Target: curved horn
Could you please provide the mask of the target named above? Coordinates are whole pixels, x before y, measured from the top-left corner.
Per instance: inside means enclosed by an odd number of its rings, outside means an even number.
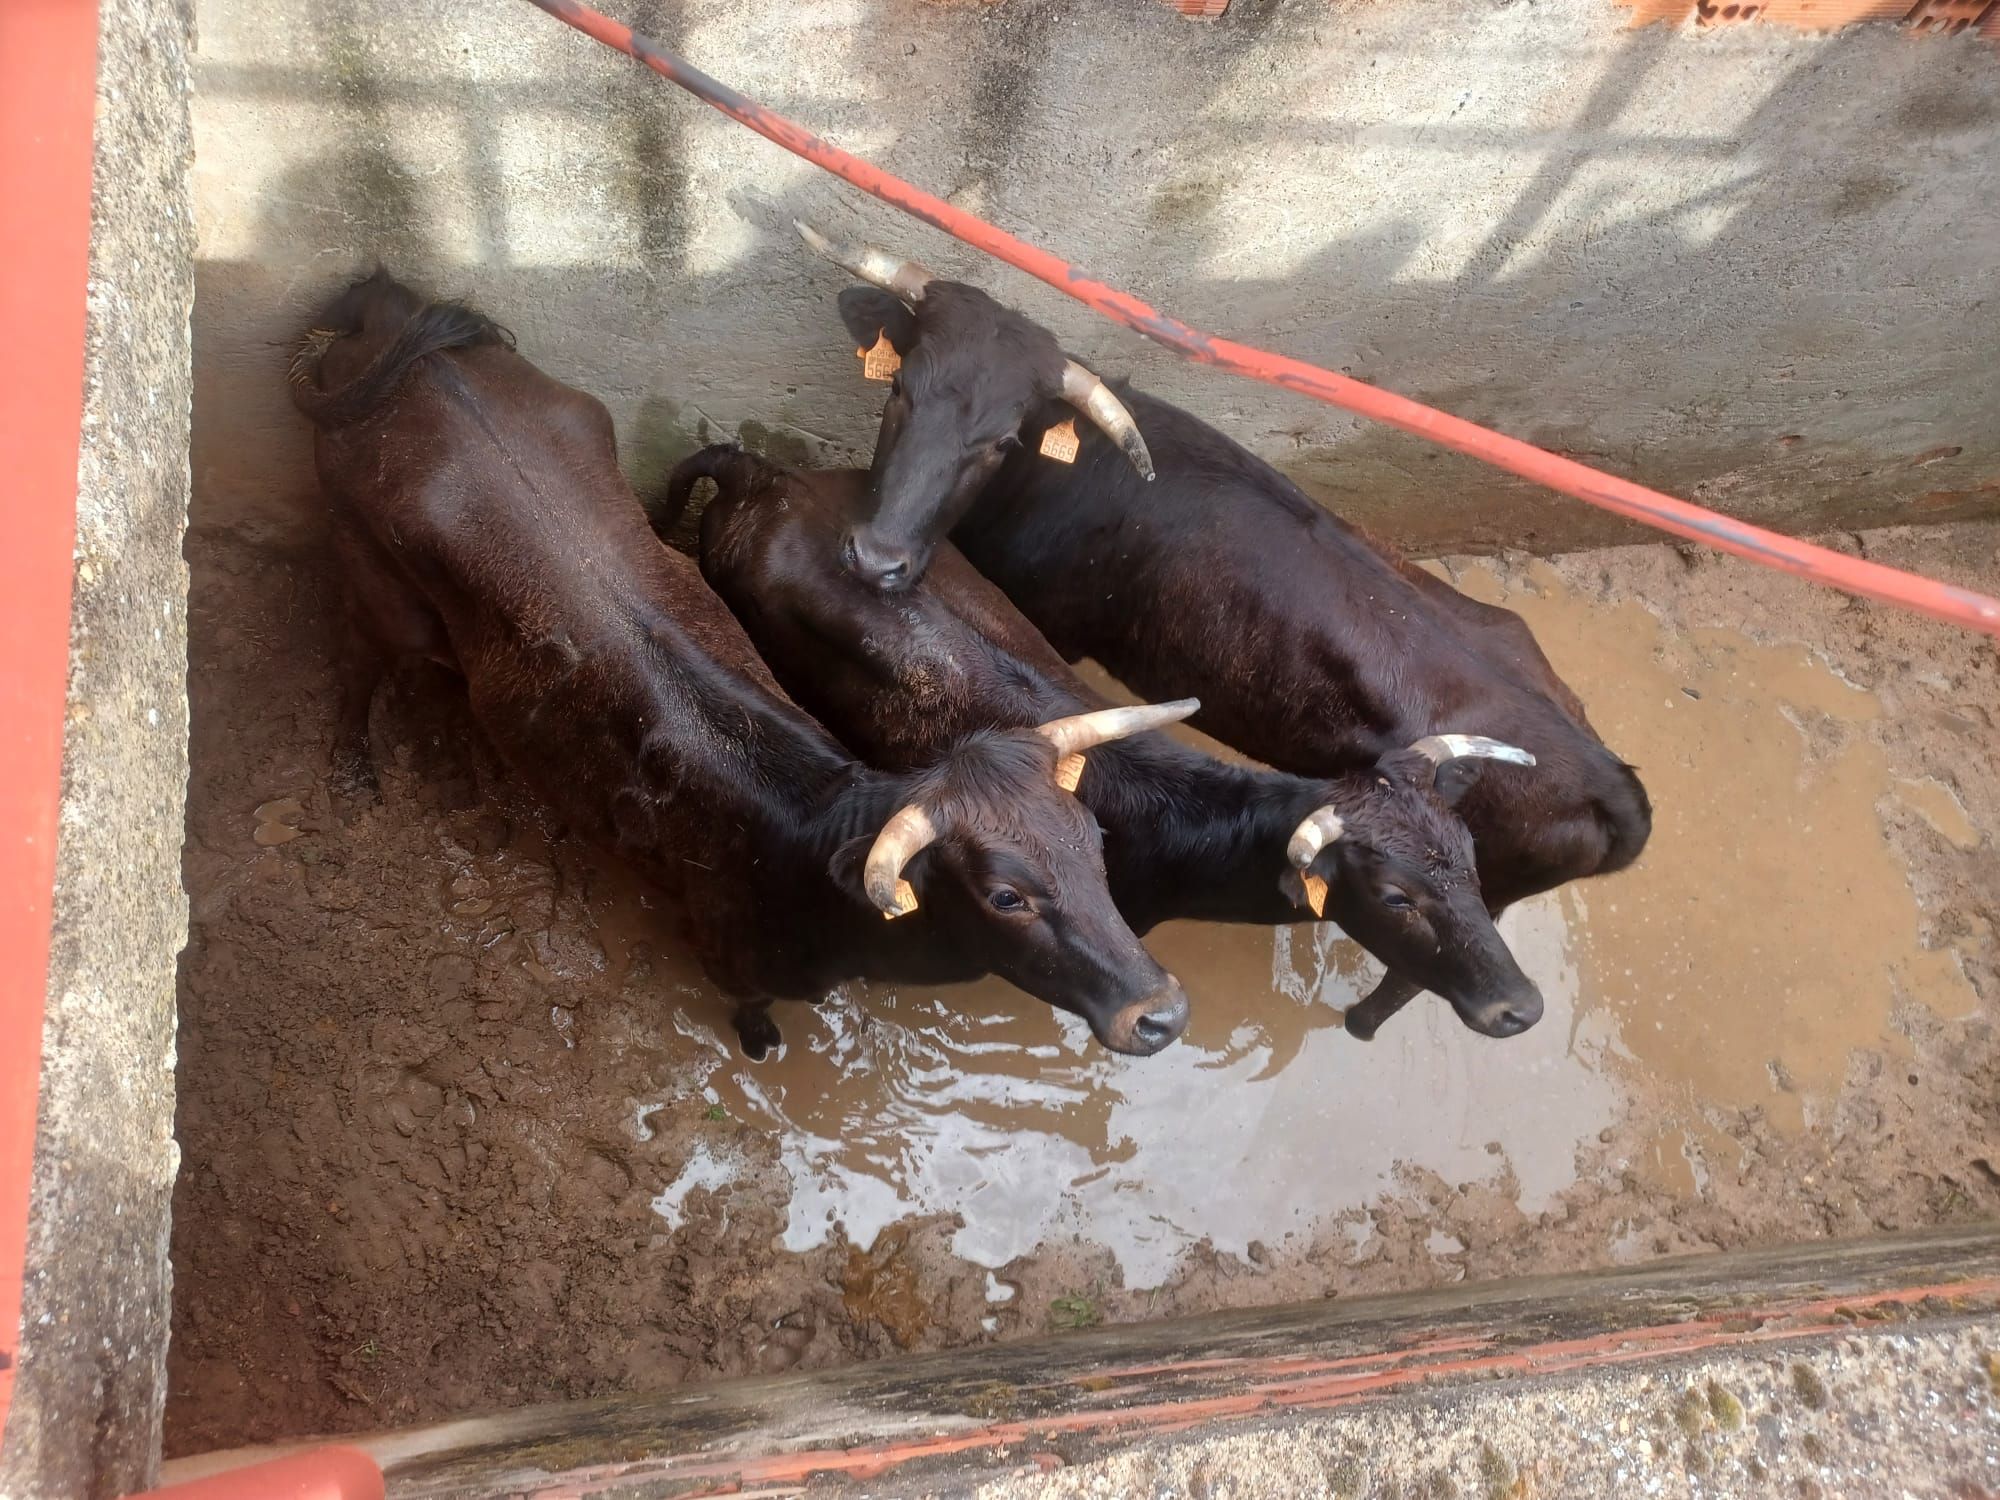
[[[1100,378],[1075,360],[1066,362],[1063,380],[1063,398],[1077,408],[1119,446],[1145,481],[1154,481],[1155,473],[1145,441],[1130,413]]]
[[[1191,698],[1155,705],[1138,705],[1105,709],[1060,718],[1038,726],[1036,731],[1052,742],[1060,755],[1078,754],[1103,743],[1159,728],[1185,719],[1200,709],[1200,700]]]
[[[873,246],[832,242],[803,221],[794,220],[794,226],[811,249],[861,279],[896,295],[907,303],[919,302],[934,275],[919,263],[898,258]]]
[[[1408,747],[1424,755],[1437,766],[1458,758],[1475,758],[1492,759],[1525,766],[1537,765],[1535,756],[1523,749],[1485,736],[1456,734],[1424,736]]]
[[[864,866],[863,889],[872,903],[887,917],[899,917],[916,909],[915,893],[902,878],[902,872],[912,858],[939,837],[938,830],[921,805],[913,804],[901,808],[884,826],[871,847]]]
[[[1302,821],[1292,835],[1287,847],[1287,857],[1294,868],[1306,870],[1326,846],[1339,839],[1344,832],[1344,820],[1331,805],[1317,808]]]

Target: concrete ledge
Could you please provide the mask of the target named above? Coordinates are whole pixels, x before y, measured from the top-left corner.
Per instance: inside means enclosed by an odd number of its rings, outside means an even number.
[[[1740,1486],[1774,1470],[1825,1478],[1827,1495],[1897,1493],[1877,1480],[1944,1494],[1951,1479],[1990,1483],[1989,1463],[2000,1464],[2000,1379],[1984,1350],[2000,1346],[2000,1234],[1981,1226],[1951,1233],[1663,1261],[1605,1272],[1226,1314],[818,1372],[520,1411],[349,1441],[378,1460],[399,1500],[506,1495],[690,1496],[722,1493],[1015,1496],[1086,1495],[1620,1494],[1646,1463],[1693,1480],[1726,1468]],[[177,1461],[169,1474],[183,1480],[267,1456],[273,1450]]]

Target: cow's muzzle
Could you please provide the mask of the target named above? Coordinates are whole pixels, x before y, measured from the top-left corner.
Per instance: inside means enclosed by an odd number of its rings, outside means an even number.
[[[1190,1004],[1178,980],[1170,980],[1166,987],[1121,1009],[1103,1026],[1092,1025],[1099,1041],[1110,1050],[1131,1056],[1149,1056],[1163,1049],[1181,1036],[1189,1020]]]
[[[859,532],[849,532],[842,543],[842,561],[849,571],[873,587],[886,592],[895,592],[909,587],[914,582],[915,560],[910,550],[876,541]]]
[[[1484,1002],[1455,1002],[1454,1007],[1466,1026],[1484,1035],[1496,1038],[1506,1038],[1518,1035],[1534,1026],[1543,1017],[1544,1005],[1539,991],[1531,985],[1508,996]]]

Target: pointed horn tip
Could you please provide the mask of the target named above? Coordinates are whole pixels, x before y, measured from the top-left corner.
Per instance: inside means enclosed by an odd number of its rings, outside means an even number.
[[[887,918],[903,916],[916,909],[917,903],[912,885],[899,875],[868,882],[866,892],[872,904]]]
[[[1200,710],[1201,702],[1199,698],[1190,697],[1171,701],[1155,705],[1164,713],[1171,713],[1172,717],[1166,722],[1181,722],[1191,717]]]
[[[1150,453],[1142,437],[1134,426],[1129,440],[1120,444],[1128,460],[1145,482],[1153,482],[1156,478],[1156,472],[1150,457]]]
[[[833,242],[811,225],[802,220],[793,219],[794,227],[810,250],[822,257],[838,264],[842,264],[838,249]]]

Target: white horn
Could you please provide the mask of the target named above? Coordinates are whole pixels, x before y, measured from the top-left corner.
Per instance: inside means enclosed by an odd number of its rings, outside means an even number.
[[[1299,870],[1307,869],[1326,846],[1338,840],[1344,832],[1344,821],[1332,806],[1324,806],[1315,810],[1300,823],[1288,842],[1287,856],[1291,864]]]
[[[1063,381],[1063,398],[1077,408],[1118,445],[1141,476],[1148,481],[1154,480],[1155,473],[1145,441],[1130,413],[1099,377],[1073,359],[1066,363]]]
[[[902,877],[902,871],[914,856],[937,839],[939,833],[930,817],[920,805],[911,804],[898,811],[884,826],[871,847],[864,867],[863,888],[871,902],[887,917],[894,918],[916,910],[917,903],[914,891]]]
[[[811,249],[861,279],[894,294],[907,303],[920,302],[933,274],[917,262],[900,259],[873,246],[839,243],[830,240],[802,221],[794,220],[794,226]]]
[[[1536,757],[1526,750],[1485,736],[1457,734],[1424,736],[1408,747],[1424,755],[1437,766],[1458,758],[1477,758],[1497,760],[1524,766],[1536,766]]]
[[[1139,705],[1099,710],[1065,717],[1039,725],[1037,731],[1052,742],[1062,756],[1078,754],[1109,741],[1160,728],[1187,718],[1199,710],[1200,700],[1191,698],[1156,705]]]

